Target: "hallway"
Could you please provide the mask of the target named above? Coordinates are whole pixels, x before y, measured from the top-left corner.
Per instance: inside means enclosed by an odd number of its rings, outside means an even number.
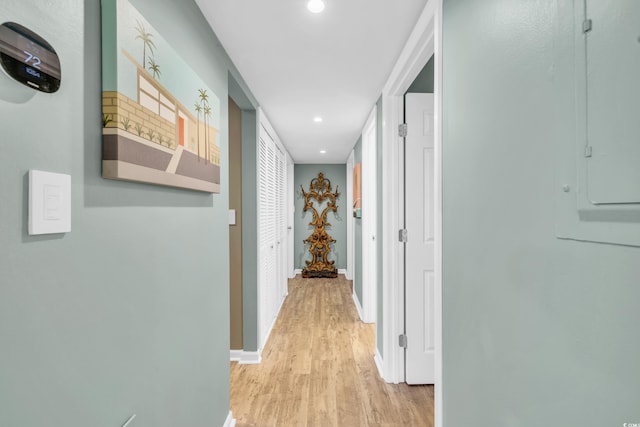
[[[341,275],[336,279],[304,279],[300,275],[289,281],[289,293],[263,353],[261,365],[247,365],[231,364],[231,410],[237,421],[236,427],[291,427],[316,426],[320,427],[395,426],[429,427],[433,425],[433,387],[386,384],[379,376],[374,360],[374,325],[364,324],[360,321],[352,299],[351,283]]]

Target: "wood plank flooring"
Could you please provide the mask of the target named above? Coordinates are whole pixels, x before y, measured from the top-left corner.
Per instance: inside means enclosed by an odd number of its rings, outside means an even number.
[[[374,360],[374,325],[364,324],[359,320],[352,298],[351,283],[341,275],[336,279],[304,279],[299,276],[289,281],[289,293],[262,355],[261,365],[241,365],[231,362],[231,410],[237,421],[236,427],[357,427],[361,426],[390,427],[394,426],[433,427],[433,386],[388,385],[379,376]]]

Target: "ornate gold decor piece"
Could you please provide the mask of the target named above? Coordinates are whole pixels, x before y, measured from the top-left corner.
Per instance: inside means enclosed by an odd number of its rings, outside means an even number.
[[[327,258],[331,249],[329,244],[337,242],[326,232],[325,227],[332,225],[327,222],[327,215],[330,211],[337,212],[336,198],[339,196],[338,187],[334,193],[329,179],[324,178],[323,174],[321,171],[316,178],[312,179],[308,194],[301,185],[301,187],[305,202],[303,211],[312,210],[313,220],[308,224],[315,227],[313,233],[302,243],[310,243],[309,251],[312,255],[312,261],[306,261],[306,266],[302,272],[302,277],[307,278],[316,278],[320,277],[331,278],[337,277],[337,270],[334,265],[335,261],[329,261]],[[325,199],[329,199],[327,205],[320,215],[314,207],[312,199],[315,199],[320,205]]]

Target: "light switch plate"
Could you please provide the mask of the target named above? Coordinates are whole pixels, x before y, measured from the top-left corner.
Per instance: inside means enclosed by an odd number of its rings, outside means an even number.
[[[236,225],[236,210],[234,209],[229,209],[229,225]]]
[[[28,234],[33,235],[62,233],[71,232],[71,179],[70,175],[47,172],[35,170],[29,170],[29,203]]]

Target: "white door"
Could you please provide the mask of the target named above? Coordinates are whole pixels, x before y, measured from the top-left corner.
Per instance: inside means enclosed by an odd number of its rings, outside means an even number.
[[[433,384],[435,380],[434,309],[435,287],[434,266],[435,262],[434,223],[434,94],[406,94],[405,99],[405,121],[407,125],[407,135],[405,139],[405,229],[407,230],[405,288],[405,306],[407,347],[405,353],[405,381],[409,384]]]

